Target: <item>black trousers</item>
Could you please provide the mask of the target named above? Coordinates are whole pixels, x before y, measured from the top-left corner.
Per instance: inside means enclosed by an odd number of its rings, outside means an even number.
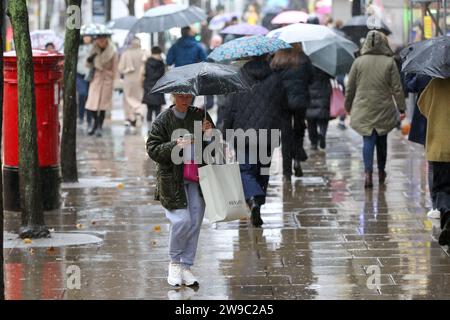
[[[432,191],[436,196],[436,205],[437,209],[441,212],[441,227],[442,229],[449,218],[450,220],[450,162],[429,162],[433,167],[433,182]]]
[[[308,120],[308,128],[309,138],[312,146],[313,145],[318,145],[319,141],[319,136],[327,137],[326,136],[329,120],[327,119],[315,119],[313,120]]]
[[[153,117],[153,111],[155,114],[155,118],[160,114],[162,105],[153,105],[147,104],[147,122],[151,122]]]
[[[292,176],[292,160],[303,161],[307,161],[307,155],[303,147],[306,126],[305,121],[304,115],[297,113],[291,113],[289,117],[286,121],[282,127],[281,132],[282,151],[283,163],[283,174],[286,176]]]

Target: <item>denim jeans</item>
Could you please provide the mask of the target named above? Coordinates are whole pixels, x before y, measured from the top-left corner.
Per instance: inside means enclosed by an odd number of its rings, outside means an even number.
[[[183,209],[169,210],[165,209],[166,216],[170,221],[170,226],[169,255],[172,263],[180,263],[187,266],[191,266],[193,265],[197,249],[198,240],[205,210],[205,204],[200,192],[199,183],[185,182],[184,186],[188,204],[187,208]]]
[[[78,74],[77,72],[76,82],[76,86],[78,97],[78,116],[80,120],[80,121],[84,121],[84,115],[87,114],[87,119],[88,125],[90,125],[92,121],[92,116],[89,112],[86,113],[86,111],[85,106],[88,96],[90,82],[84,80],[84,75]]]
[[[365,170],[365,172],[373,172],[373,165],[375,148],[376,146],[377,153],[378,171],[384,171],[386,166],[387,154],[387,135],[380,136],[374,129],[371,136],[363,136],[363,155]]]

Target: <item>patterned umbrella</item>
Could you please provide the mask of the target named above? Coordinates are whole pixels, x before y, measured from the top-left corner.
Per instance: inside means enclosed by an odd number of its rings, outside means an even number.
[[[135,23],[131,29],[133,34],[144,32],[148,33],[165,31],[177,27],[185,27],[197,22],[205,21],[207,17],[206,13],[201,9],[195,6],[187,6],[175,4],[167,4],[169,5],[164,5],[153,8],[145,12],[144,16]]]
[[[84,25],[81,27],[80,34],[82,36],[94,36],[92,37],[101,36],[111,36],[113,33],[113,31],[104,25],[100,24],[95,24],[91,23],[93,24]]]
[[[242,36],[253,35],[266,35],[269,31],[269,30],[262,26],[256,25],[252,25],[245,23],[241,23],[239,24],[233,25],[226,28],[219,33],[223,34],[242,35]]]
[[[291,48],[291,45],[281,40],[274,38],[270,38],[258,35],[255,36],[245,37],[233,40],[222,45],[214,50],[208,57],[209,58],[215,61],[228,61],[248,57],[259,56],[270,53],[273,53],[281,49]]]

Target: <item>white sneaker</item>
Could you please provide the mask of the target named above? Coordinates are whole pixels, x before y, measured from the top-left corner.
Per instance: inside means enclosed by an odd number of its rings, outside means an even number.
[[[428,218],[433,219],[440,219],[441,213],[440,215],[440,211],[436,209],[434,209],[430,210],[427,214]]]
[[[183,266],[182,269],[182,274],[183,284],[185,284],[187,286],[195,286],[199,285],[199,283],[197,279],[188,266]]]
[[[173,286],[181,286],[183,282],[182,279],[182,266],[179,264],[174,263],[170,263],[169,266],[169,272],[167,280],[170,285]]]

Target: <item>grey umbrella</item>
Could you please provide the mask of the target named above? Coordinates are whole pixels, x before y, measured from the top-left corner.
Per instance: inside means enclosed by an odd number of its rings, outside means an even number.
[[[126,30],[130,30],[133,26],[139,19],[133,16],[127,16],[121,18],[115,19],[109,22],[107,25],[108,28],[113,29]]]
[[[304,41],[302,44],[305,52],[309,57],[313,65],[333,76],[348,73],[354,60],[354,54],[359,48],[351,41],[337,34],[327,35],[323,40]]]
[[[156,7],[145,12],[144,16],[135,23],[131,29],[131,32],[135,34],[143,32],[149,33],[165,31],[177,27],[183,27],[188,26],[194,23],[203,21],[207,19],[206,13],[201,9],[195,6],[186,6],[175,4],[169,4]]]

